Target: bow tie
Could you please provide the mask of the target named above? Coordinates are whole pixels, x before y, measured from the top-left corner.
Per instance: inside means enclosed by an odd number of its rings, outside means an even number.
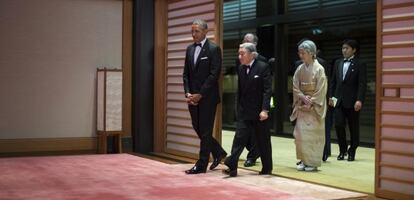
[[[250,69],[252,67],[249,65],[244,65],[245,69]]]
[[[202,47],[202,44],[200,43],[194,43],[194,47],[198,47],[196,46]]]
[[[352,59],[344,59],[343,63],[344,62],[352,62],[354,60]]]

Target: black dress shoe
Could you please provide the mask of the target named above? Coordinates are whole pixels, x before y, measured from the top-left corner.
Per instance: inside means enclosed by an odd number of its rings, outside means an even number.
[[[245,161],[244,166],[246,167],[250,167],[255,166],[256,162],[252,160],[249,160],[249,159]]]
[[[259,172],[259,175],[271,175],[272,174],[272,170],[263,170]]]
[[[214,159],[212,163],[213,164],[211,164],[209,169],[212,170],[216,168],[220,163],[227,155],[227,153],[223,152],[225,153],[223,153],[217,157],[215,158]]]
[[[328,154],[323,154],[322,161],[326,162],[329,156]]]
[[[228,169],[222,170],[223,174],[225,174],[231,177],[236,177],[237,175],[237,169],[233,169],[233,170],[229,168]]]
[[[185,171],[186,174],[193,174],[206,173],[206,168],[202,168],[198,166],[194,166],[190,169]]]
[[[348,159],[346,160],[350,161],[354,161],[355,159],[355,150],[351,151],[353,150],[348,149]]]
[[[344,160],[345,154],[344,153],[340,153],[337,158],[337,160]]]
[[[347,159],[349,161],[354,161],[355,159],[355,157],[350,155],[349,155]]]

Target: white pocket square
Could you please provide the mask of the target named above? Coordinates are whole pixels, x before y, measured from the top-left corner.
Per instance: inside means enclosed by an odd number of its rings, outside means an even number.
[[[207,57],[204,57],[200,58],[200,60],[204,60],[209,58]]]
[[[259,78],[259,75],[255,75],[254,78]]]

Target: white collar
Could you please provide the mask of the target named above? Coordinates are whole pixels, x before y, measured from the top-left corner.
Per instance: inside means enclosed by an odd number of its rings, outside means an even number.
[[[250,68],[251,68],[255,60],[254,58],[249,64]]]
[[[352,56],[348,58],[344,58],[344,60],[349,60],[354,59],[354,56],[356,55],[352,55]]]
[[[201,47],[203,47],[207,39],[207,37],[206,37],[199,43],[201,43]]]

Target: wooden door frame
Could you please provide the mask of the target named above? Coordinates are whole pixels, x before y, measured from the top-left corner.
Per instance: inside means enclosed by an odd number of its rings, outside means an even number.
[[[122,105],[122,127],[124,136],[131,137],[131,121],[132,112],[131,114],[132,100],[132,44],[133,14],[133,0],[123,0],[122,11],[122,65],[123,75],[122,100],[123,104]]]
[[[167,78],[166,76],[167,54],[167,30],[168,26],[167,23],[168,3],[175,0],[168,1],[164,0],[155,0],[155,11],[157,14],[155,15],[154,60],[154,144],[154,153],[166,153],[166,89],[165,87]],[[223,4],[222,0],[214,0],[216,5],[220,9],[216,9],[216,15],[215,22],[218,26],[214,36],[217,43],[222,47],[223,24],[221,19],[223,15],[222,10]],[[217,107],[213,132],[213,136],[221,143],[222,115],[222,102]],[[221,74],[219,84],[220,82],[220,91],[222,91],[222,82],[223,78]],[[191,157],[191,156],[183,152],[181,156],[187,157]],[[183,95],[184,97],[184,90]]]

